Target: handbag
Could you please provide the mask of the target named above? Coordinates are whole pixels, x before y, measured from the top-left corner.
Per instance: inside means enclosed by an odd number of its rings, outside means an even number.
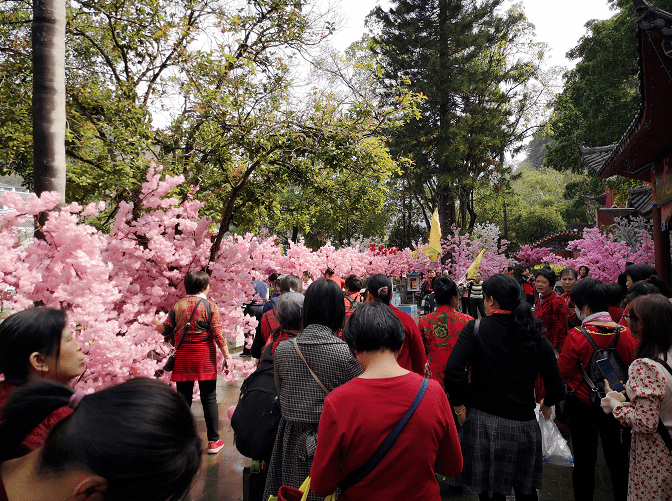
[[[185,326],[182,336],[177,344],[172,351],[169,357],[167,362],[162,370],[170,372],[174,370],[175,356],[177,350],[182,342],[193,319],[194,315],[203,299],[201,297],[193,310],[189,320]]]
[[[270,496],[268,501],[306,501],[310,489],[311,477],[309,476],[304,481],[300,488],[298,489],[287,486],[281,486],[277,496]],[[336,501],[336,494],[335,492],[325,498],[325,501]]]

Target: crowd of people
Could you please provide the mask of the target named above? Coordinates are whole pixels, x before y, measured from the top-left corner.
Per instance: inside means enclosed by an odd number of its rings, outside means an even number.
[[[250,501],[267,500],[284,488],[298,488],[310,476],[310,501],[334,495],[341,500],[440,500],[443,494],[468,489],[483,499],[503,500],[513,492],[516,499],[535,501],[542,484],[543,460],[539,419],[554,418],[571,438],[574,457],[572,477],[575,500],[593,500],[599,435],[616,500],[672,500],[672,333],[672,294],[650,265],[630,264],[615,285],[591,278],[589,268],[563,269],[559,277],[547,266],[455,281],[446,274],[430,272],[421,287],[421,316],[417,319],[393,305],[393,280],[384,275],[338,277],[331,268],[320,277],[273,274],[268,283],[255,282],[255,301],[244,309],[259,320],[248,354],[260,360],[258,370],[269,374],[271,402],[280,413],[259,454],[249,453],[258,466],[247,479]],[[69,387],[83,369],[84,357],[62,310],[39,307],[13,313],[0,326],[0,501],[64,499],[91,500],[182,500],[200,466],[202,452],[217,454],[224,445],[219,436],[216,391],[217,374],[229,370],[231,356],[222,332],[219,309],[208,299],[209,276],[197,270],[184,277],[185,297],[171,306],[167,319],[154,325],[174,350],[167,366],[177,391],[161,381],[138,378],[85,395]],[[195,381],[199,385],[207,433],[207,447],[200,442],[190,409]],[[224,354],[224,367],[217,367],[216,349]],[[258,421],[276,417],[259,409]],[[608,365],[616,378],[598,372]]]

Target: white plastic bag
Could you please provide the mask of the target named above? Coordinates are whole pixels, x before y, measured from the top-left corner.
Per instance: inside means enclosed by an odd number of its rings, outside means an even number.
[[[554,421],[555,415],[555,408],[553,408],[551,416],[547,421],[540,412],[540,407],[538,403],[536,406],[536,416],[541,430],[542,442],[542,452],[544,457],[544,461],[553,464],[561,466],[573,466],[573,457],[566,441],[558,429]]]

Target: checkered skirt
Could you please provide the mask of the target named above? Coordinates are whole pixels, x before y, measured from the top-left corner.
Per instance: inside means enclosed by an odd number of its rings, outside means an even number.
[[[468,408],[466,421],[459,431],[464,463],[463,470],[460,476],[448,481],[453,485],[462,485],[470,488],[472,492],[478,494],[487,492],[490,497],[494,494],[510,495],[513,485],[525,494],[531,494],[533,489],[540,489],[542,484],[543,462],[541,432],[536,420],[522,421],[506,419],[472,408]]]

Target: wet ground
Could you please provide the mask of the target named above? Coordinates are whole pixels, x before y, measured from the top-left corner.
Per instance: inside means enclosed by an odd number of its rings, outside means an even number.
[[[220,436],[226,446],[216,455],[204,454],[202,467],[190,491],[189,501],[239,501],[243,499],[242,475],[244,467],[249,466],[250,460],[239,454],[233,443],[233,433],[225,411],[237,402],[241,382],[233,383],[225,383],[220,380],[217,394],[219,409]],[[574,499],[571,479],[572,469],[568,468],[545,464],[543,485],[538,498],[543,501],[566,501]],[[594,501],[612,501],[613,495],[609,475],[600,446],[599,450]],[[206,439],[202,408],[199,402],[194,402],[192,409],[197,421],[199,431],[205,444]],[[467,490],[459,495],[444,496],[443,500],[478,500],[477,496]]]

